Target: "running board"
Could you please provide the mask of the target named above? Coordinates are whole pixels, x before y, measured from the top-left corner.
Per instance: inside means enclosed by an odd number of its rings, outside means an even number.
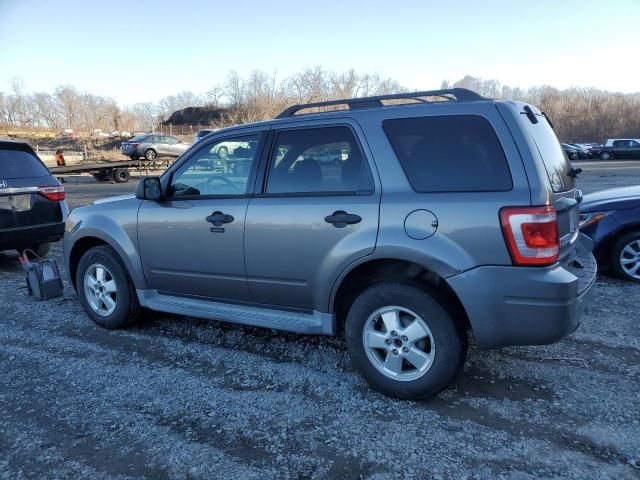
[[[142,306],[156,311],[200,318],[223,321],[258,327],[274,329],[307,334],[316,334],[333,335],[335,331],[335,324],[333,315],[316,311],[312,313],[297,312],[275,309],[218,302],[194,298],[174,296],[160,293],[155,290],[137,290],[138,299]]]

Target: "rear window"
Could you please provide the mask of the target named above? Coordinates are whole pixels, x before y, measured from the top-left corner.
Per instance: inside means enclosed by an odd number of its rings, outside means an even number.
[[[32,153],[22,150],[2,147],[0,150],[0,180],[5,179],[25,178],[46,176],[51,175],[46,168]]]
[[[571,164],[548,121],[542,116],[537,116],[538,122],[534,124],[525,119],[544,164],[552,188],[554,192],[562,192],[574,188],[574,179],[568,174],[571,168]]]
[[[508,191],[513,187],[512,180],[506,157],[492,126],[485,118],[475,115],[457,115],[453,116],[421,117],[385,120],[382,126],[402,166],[413,189],[418,192]]]
[[[146,135],[139,135],[134,137],[127,141],[130,142],[137,142],[139,143],[144,141],[150,136],[145,134]]]

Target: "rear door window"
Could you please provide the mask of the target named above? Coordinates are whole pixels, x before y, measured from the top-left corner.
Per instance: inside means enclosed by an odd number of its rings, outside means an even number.
[[[313,195],[317,194],[328,195],[334,194],[341,195],[372,192],[374,188],[373,181],[367,162],[351,129],[345,126],[333,126],[329,127],[308,128],[280,131],[277,136],[270,164],[266,194]]]
[[[505,154],[494,130],[489,121],[479,115],[456,115],[454,116],[420,117],[384,120],[383,125],[386,134],[402,166],[413,189],[418,192],[505,191],[512,189],[513,183]]]
[[[29,152],[17,149],[8,149],[2,148],[0,151],[0,180],[7,179],[41,177],[50,175],[49,171],[39,160],[39,159]]]

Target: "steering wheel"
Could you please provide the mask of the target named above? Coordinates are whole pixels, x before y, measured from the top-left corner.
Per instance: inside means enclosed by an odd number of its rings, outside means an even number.
[[[207,189],[211,190],[213,181],[218,180],[222,181],[225,184],[232,188],[232,193],[236,194],[239,193],[237,186],[228,178],[223,176],[212,176],[206,181],[207,187]]]

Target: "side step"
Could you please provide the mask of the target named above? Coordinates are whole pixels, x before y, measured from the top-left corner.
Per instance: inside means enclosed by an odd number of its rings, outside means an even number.
[[[142,306],[153,310],[180,315],[231,322],[245,325],[289,331],[299,333],[333,335],[335,331],[333,315],[316,311],[312,313],[297,312],[267,308],[225,303],[194,298],[174,296],[160,293],[155,290],[137,290],[139,301]]]

